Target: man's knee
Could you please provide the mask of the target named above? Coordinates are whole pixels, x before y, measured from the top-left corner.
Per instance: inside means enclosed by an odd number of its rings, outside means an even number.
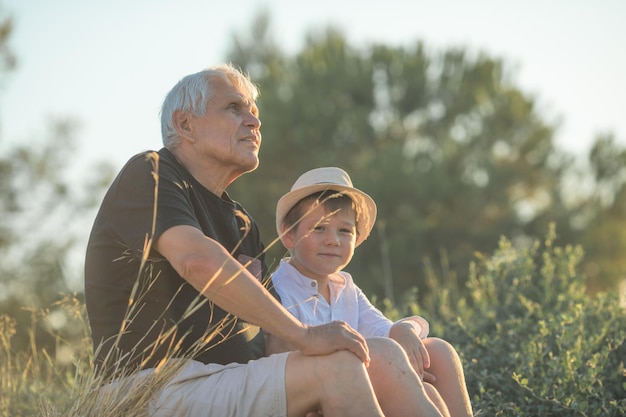
[[[363,362],[354,354],[352,352],[345,350],[341,350],[328,355],[320,356],[315,356],[312,358],[317,359],[316,368],[317,372],[323,373],[324,381],[328,378],[341,378],[349,375],[353,378],[366,375]]]
[[[290,411],[311,410],[316,410],[324,405],[341,408],[352,402],[356,397],[372,403],[374,398],[367,372],[364,365],[358,357],[352,353],[345,350],[326,355],[314,356],[307,356],[299,352],[291,352],[287,361],[285,381],[288,407]]]
[[[320,387],[327,387],[330,381],[339,383],[361,378],[368,378],[364,365],[358,357],[349,351],[343,350],[326,355],[314,356],[308,356],[304,355],[299,352],[292,352],[289,357],[287,363],[287,379],[291,375],[293,379],[303,382],[306,386],[313,387],[319,385]]]

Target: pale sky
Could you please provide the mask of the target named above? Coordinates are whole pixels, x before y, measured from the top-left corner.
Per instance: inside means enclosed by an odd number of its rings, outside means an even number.
[[[375,41],[390,45],[406,45],[421,39],[430,50],[439,51],[451,46],[464,47],[503,58],[515,72],[516,85],[537,97],[545,119],[549,121],[561,116],[562,124],[556,138],[558,145],[576,154],[585,153],[596,133],[612,131],[626,147],[626,0],[537,0],[515,1],[493,0],[389,0],[379,1],[325,0],[307,1],[285,0],[239,0],[234,2],[198,0],[0,0],[0,8],[14,17],[14,31],[9,41],[19,61],[17,69],[2,83],[0,95],[0,152],[12,143],[33,141],[44,136],[47,119],[71,117],[80,122],[77,156],[83,166],[94,160],[107,160],[119,167],[135,152],[161,147],[158,113],[164,95],[182,76],[223,61],[233,32],[249,35],[252,18],[264,6],[270,11],[275,38],[286,51],[298,50],[306,31],[332,24],[343,30],[351,45],[358,46]]]

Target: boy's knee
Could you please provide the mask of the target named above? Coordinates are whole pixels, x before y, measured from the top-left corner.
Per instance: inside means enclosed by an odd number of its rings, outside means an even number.
[[[366,339],[372,360],[372,361],[379,360],[394,360],[398,358],[406,357],[404,349],[394,340],[386,337],[375,337]]]
[[[453,346],[448,342],[442,339],[433,337],[433,338],[429,337],[423,341],[425,346],[428,351],[430,356],[453,357],[457,357],[458,354]]]
[[[367,339],[371,361],[368,370],[373,383],[381,381],[386,381],[388,378],[395,379],[398,373],[403,374],[414,373],[413,369],[405,352],[401,345],[392,339],[376,337]]]

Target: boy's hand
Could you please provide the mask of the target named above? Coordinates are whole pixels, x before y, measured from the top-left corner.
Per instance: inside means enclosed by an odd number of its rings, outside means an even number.
[[[423,381],[432,383],[436,380],[435,376],[425,371],[430,367],[430,360],[428,352],[419,336],[418,329],[410,322],[406,321],[402,321],[394,324],[390,330],[389,337],[399,343],[405,351],[413,368]]]

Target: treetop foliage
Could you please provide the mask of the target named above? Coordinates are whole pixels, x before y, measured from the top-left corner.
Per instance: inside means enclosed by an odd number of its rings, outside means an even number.
[[[601,221],[623,199],[625,155],[610,138],[598,138],[588,161],[598,188],[581,189],[577,178],[591,178],[589,171],[582,172],[575,158],[554,145],[555,126],[543,118],[534,98],[513,84],[507,64],[498,58],[457,48],[432,53],[420,42],[402,47],[374,44],[358,48],[349,44],[340,30],[331,27],[308,34],[303,48],[292,55],[281,52],[270,35],[269,16],[261,15],[252,26],[251,38],[234,37],[230,60],[248,71],[261,87],[259,105],[264,126],[260,169],[232,184],[231,195],[244,203],[260,225],[267,242],[277,235],[273,228],[275,203],[302,171],[321,166],[340,166],[349,172],[356,186],[371,194],[378,204],[379,215],[373,235],[359,248],[349,268],[366,291],[394,299],[414,287],[424,288],[427,265],[454,276],[461,285],[467,278],[466,267],[476,254],[493,250],[502,234],[520,243],[533,241],[553,222],[557,225],[561,242],[586,244],[585,239],[596,242],[589,230],[597,221],[615,226],[624,221],[623,211]],[[624,277],[624,267],[615,268],[616,252],[590,253],[584,262],[592,290],[613,287]],[[614,229],[611,248],[624,248],[626,236]],[[286,252],[279,246],[271,252],[275,261]]]

